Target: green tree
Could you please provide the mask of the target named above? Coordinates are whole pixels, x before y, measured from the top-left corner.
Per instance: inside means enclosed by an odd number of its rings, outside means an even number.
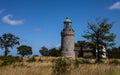
[[[54,48],[53,48],[49,50],[49,56],[53,56],[56,57],[60,56],[60,51],[58,49]]]
[[[41,55],[46,56],[50,55],[49,54],[49,51],[48,50],[44,45],[39,51]]]
[[[24,57],[26,55],[32,55],[32,48],[30,46],[22,45],[17,48],[17,53],[23,56]]]
[[[9,51],[10,53],[9,48],[13,48],[14,46],[19,45],[19,40],[18,42],[19,38],[12,34],[8,33],[9,34],[3,34],[0,38],[0,48],[6,50],[4,52],[4,56],[8,56]]]
[[[96,48],[97,52],[97,61],[100,61],[100,57],[102,52],[100,52],[100,47],[101,45],[106,47],[109,46],[114,45],[114,42],[115,34],[110,32],[110,30],[112,27],[113,23],[108,23],[108,19],[96,19],[96,23],[92,23],[88,22],[88,27],[89,31],[85,32],[87,33],[82,36],[85,38],[86,38],[92,42],[93,42]]]
[[[120,58],[120,47],[116,48],[118,47],[113,47],[112,49],[108,49],[107,52],[107,57],[110,58]]]

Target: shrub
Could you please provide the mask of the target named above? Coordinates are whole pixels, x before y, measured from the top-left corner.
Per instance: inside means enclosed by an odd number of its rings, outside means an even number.
[[[3,62],[2,61],[1,66],[8,65],[10,65],[16,62],[22,62],[23,59],[19,57],[9,56],[5,57],[4,56],[0,57],[0,58]]]
[[[44,61],[40,58],[39,57],[38,62],[42,62]]]
[[[111,61],[110,60],[109,64],[120,65],[120,61],[116,59],[115,59]]]
[[[74,67],[77,68],[79,67],[80,63],[81,62],[77,59],[75,59],[74,63]]]
[[[100,64],[105,62],[101,59],[99,61],[96,59],[95,63]]]
[[[70,72],[70,63],[69,63],[64,59],[66,58],[60,58],[56,59],[56,60],[53,65],[52,68],[52,75],[68,75]]]
[[[91,64],[89,60],[87,59],[81,59],[80,63],[83,64]]]
[[[32,57],[28,59],[27,62],[35,62],[36,61],[35,57]]]

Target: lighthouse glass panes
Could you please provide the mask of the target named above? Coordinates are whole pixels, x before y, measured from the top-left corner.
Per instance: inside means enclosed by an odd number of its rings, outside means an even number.
[[[64,28],[65,29],[71,29],[71,23],[65,23]]]

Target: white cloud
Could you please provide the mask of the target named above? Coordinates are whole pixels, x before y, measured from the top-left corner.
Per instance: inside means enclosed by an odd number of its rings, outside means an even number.
[[[44,46],[49,49],[53,48],[53,46],[49,44],[48,44],[44,45]]]
[[[10,25],[14,25],[23,24],[24,23],[23,20],[14,20],[10,19],[14,16],[10,14],[7,15],[2,18],[2,22]]]
[[[115,3],[108,8],[111,10],[116,9],[120,10],[120,1],[119,1]]]
[[[59,44],[56,45],[56,48],[60,48],[61,46],[60,42]]]
[[[5,10],[6,9],[1,9],[0,12],[1,15]]]

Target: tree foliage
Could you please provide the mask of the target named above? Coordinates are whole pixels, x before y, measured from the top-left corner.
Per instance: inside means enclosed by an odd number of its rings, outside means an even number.
[[[0,48],[6,50],[4,52],[4,56],[7,56],[10,51],[9,52],[9,48],[13,48],[14,46],[19,45],[19,40],[18,42],[19,38],[12,34],[8,33],[9,34],[3,34],[0,38]]]
[[[43,47],[41,47],[40,51],[39,49],[40,54],[44,56],[48,56],[49,54],[48,47],[47,49],[44,45]]]
[[[60,56],[60,51],[58,49],[54,48],[49,49],[43,46],[40,51],[39,49],[39,52],[42,54],[40,55],[47,56],[52,56],[56,57]]]
[[[49,50],[49,56],[52,56],[57,57],[61,55],[59,50],[55,48],[53,48]]]
[[[83,37],[88,39],[89,40],[94,43],[95,46],[98,53],[97,54],[97,61],[100,61],[100,57],[101,53],[100,55],[101,51],[100,53],[100,47],[101,45],[107,47],[107,46],[111,46],[115,44],[114,43],[115,34],[110,32],[110,30],[112,27],[113,23],[108,23],[108,19],[96,19],[96,23],[92,23],[88,22],[88,27],[89,31],[85,32],[87,33],[83,35]]]
[[[118,47],[113,47],[112,49],[108,49],[107,52],[107,57],[110,58],[120,58],[120,47],[116,48]]]
[[[26,55],[32,55],[32,48],[30,46],[22,45],[18,47],[17,50],[18,54],[22,55],[24,57]]]

